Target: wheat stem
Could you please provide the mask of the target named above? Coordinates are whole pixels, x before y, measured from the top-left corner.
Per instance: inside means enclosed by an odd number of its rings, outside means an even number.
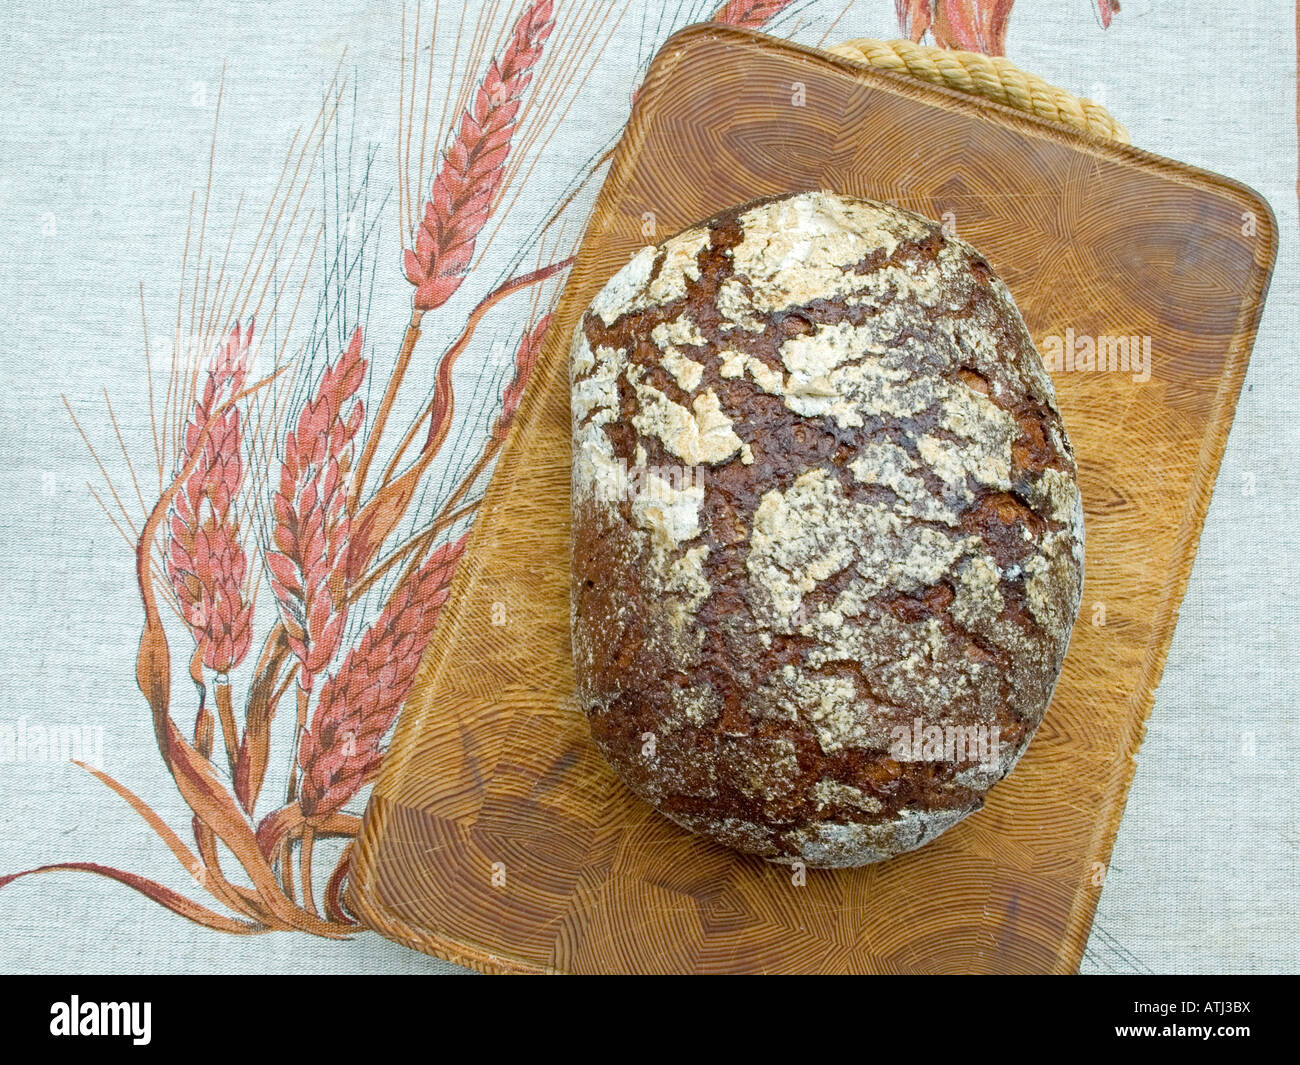
[[[302,831],[300,850],[301,889],[304,908],[314,915],[318,914],[314,898],[311,869],[314,840],[314,832],[308,824]]]
[[[230,883],[222,871],[214,834],[197,816],[193,819],[196,842],[203,865],[198,874],[208,892],[232,909],[272,928],[287,930],[293,926],[270,915],[260,903],[257,893]]]
[[[464,550],[466,536],[440,547],[427,558],[413,577],[397,587],[382,611],[347,656],[340,669],[323,684],[310,727],[302,733],[298,759],[302,769],[301,797],[298,802],[302,818],[313,824],[337,812],[371,777],[382,757],[381,744],[409,690],[425,646],[448,595],[451,578]],[[273,822],[283,826],[287,815]]]
[[[297,906],[292,859],[292,839],[287,836],[280,846],[280,854],[278,862],[284,894],[293,905]]]
[[[454,511],[445,511],[427,527],[391,553],[379,569],[386,571],[399,562],[404,557],[411,556],[411,561],[403,572],[397,584],[400,588],[418,569],[423,555],[440,533],[453,526],[460,520],[475,511],[481,504],[481,500],[475,500]]]
[[[237,728],[233,713],[231,687],[228,677],[219,674],[214,684],[215,699],[230,771],[234,773],[238,761]]]
[[[421,335],[420,325],[424,313],[418,309],[413,311],[405,332],[394,370],[390,377],[356,467],[349,499],[349,509],[354,513],[372,462],[400,386],[408,368],[416,345]]]
[[[206,758],[210,758],[212,748],[213,732],[213,720],[211,712],[207,705],[205,684],[198,684],[199,705],[196,717],[194,732],[194,745],[199,754]]]
[[[303,688],[300,683],[298,687],[296,704],[297,716],[293,757],[290,765],[286,798],[286,804],[294,802],[298,794],[297,761],[297,754],[303,731],[306,727],[308,718],[310,692]]]
[[[471,312],[464,328],[440,361],[434,397],[408,430],[385,470],[380,482],[381,487],[391,483],[402,458],[415,439],[426,420],[432,418],[424,450],[427,455],[431,445],[434,454],[441,445],[451,414],[450,368],[468,344],[481,320],[488,310],[513,293],[531,285],[545,280],[571,265],[575,259],[571,257],[508,280],[487,294]],[[439,403],[445,403],[447,409],[439,410]]]

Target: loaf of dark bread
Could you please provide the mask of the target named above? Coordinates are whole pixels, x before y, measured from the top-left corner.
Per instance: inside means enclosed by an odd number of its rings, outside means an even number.
[[[600,750],[632,791],[683,827],[746,853],[813,866],[858,866],[915,848],[971,813],[1021,756],[1050,701],[1080,602],[1084,523],[1075,465],[1049,377],[1009,292],[977,251],[933,222],[882,203],[811,192],[738,206],[636,255],[595,298],[572,338],[572,633],[579,699]]]

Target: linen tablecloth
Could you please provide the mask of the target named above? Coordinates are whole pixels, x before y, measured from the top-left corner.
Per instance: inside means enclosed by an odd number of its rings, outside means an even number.
[[[7,971],[462,971],[362,932],[337,941],[303,928],[250,935],[236,859],[208,838],[232,886],[213,882],[186,796],[212,787],[255,828],[270,862],[290,847],[301,904],[303,811],[315,819],[312,897],[320,932],[342,929],[332,883],[406,678],[431,625],[499,437],[529,371],[530,343],[556,291],[599,180],[583,180],[617,138],[645,63],[675,28],[716,15],[810,45],[903,36],[1006,55],[1022,68],[1108,107],[1143,148],[1234,177],[1261,191],[1276,211],[1282,240],[1276,274],[1081,972],[1296,971],[1297,961],[1297,588],[1294,545],[1300,487],[1298,406],[1296,8],[1283,0],[1214,5],[1101,0],[769,2],[432,3],[337,0],[289,5],[14,2],[0,26],[0,165],[3,491],[0,495],[0,810],[0,877],[57,863],[66,866],[0,886],[0,967]],[[418,454],[430,423],[446,436],[386,543],[355,566],[370,573],[399,542],[412,547],[361,590],[338,546],[377,538],[348,495],[364,461],[377,485],[407,425],[419,425],[405,459]],[[182,752],[165,765],[141,681],[161,675],[156,659],[137,674],[145,619],[133,547],[153,511],[161,515],[145,565],[171,651],[168,696],[186,746],[210,754],[211,777],[193,780]],[[438,411],[432,370],[482,299],[504,281],[539,269],[544,275],[485,312],[454,365],[455,412]],[[285,684],[267,734],[246,728],[244,701],[271,653]],[[422,332],[380,446],[365,454],[411,320],[414,296]]]

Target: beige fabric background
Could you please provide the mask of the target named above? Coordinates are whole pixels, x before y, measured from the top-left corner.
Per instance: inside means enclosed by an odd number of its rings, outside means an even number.
[[[100,477],[59,398],[64,393],[98,447],[112,442],[99,390],[108,387],[129,441],[147,441],[138,284],[143,283],[151,321],[166,323],[192,190],[205,185],[216,91],[226,65],[221,166],[210,224],[221,232],[242,192],[248,204],[266,203],[291,132],[313,113],[346,45],[356,137],[379,142],[374,189],[390,185],[401,4],[359,0],[289,4],[43,3],[9,3],[0,33],[0,210],[7,251],[0,259],[0,455],[0,729],[22,722],[103,728],[105,766],[181,830],[189,816],[162,769],[133,666],[140,621],[128,552],[85,488]],[[1277,272],[1082,972],[1296,971],[1298,874],[1296,666],[1300,402],[1294,347],[1297,318],[1296,83],[1295,10],[1287,0],[1218,5],[1129,0],[1105,31],[1087,0],[1018,0],[1011,22],[1007,54],[1021,66],[1111,107],[1140,146],[1250,183],[1272,202],[1283,238]],[[22,880],[0,890],[0,968],[9,971],[453,971],[368,933],[340,944],[288,933],[240,940],[194,926],[118,885],[72,873]],[[182,892],[194,886],[135,814],[87,775],[61,762],[0,762],[0,874],[56,860],[88,859],[145,873]],[[636,70],[668,34],[713,5],[646,1],[625,17],[528,188],[542,209],[556,201],[577,166],[622,127]],[[799,0],[771,31],[803,41],[897,34],[891,0]],[[379,259],[371,315],[404,322],[409,293],[393,256]],[[481,361],[459,384],[491,398],[504,366]]]

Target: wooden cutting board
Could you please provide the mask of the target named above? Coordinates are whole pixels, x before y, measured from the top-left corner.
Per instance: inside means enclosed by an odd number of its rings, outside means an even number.
[[[367,811],[346,898],[351,908],[386,937],[482,971],[566,972],[684,971],[1073,972],[1079,964],[1173,631],[1275,258],[1277,233],[1269,205],[1241,184],[1128,147],[1084,138],[1052,123],[748,32],[701,25],[676,34],[655,60],[619,147],[521,409]],[[789,868],[743,857],[690,836],[633,798],[600,760],[574,703],[568,627],[569,411],[566,344],[584,307],[633,252],[727,206],[760,196],[820,187],[890,202],[951,224],[986,255],[1015,295],[1034,338],[1151,337],[1151,371],[1054,371],[1060,406],[1079,459],[1088,533],[1084,602],[1054,701],[1026,756],[981,811],[920,850],[862,870],[810,871],[800,886]]]

